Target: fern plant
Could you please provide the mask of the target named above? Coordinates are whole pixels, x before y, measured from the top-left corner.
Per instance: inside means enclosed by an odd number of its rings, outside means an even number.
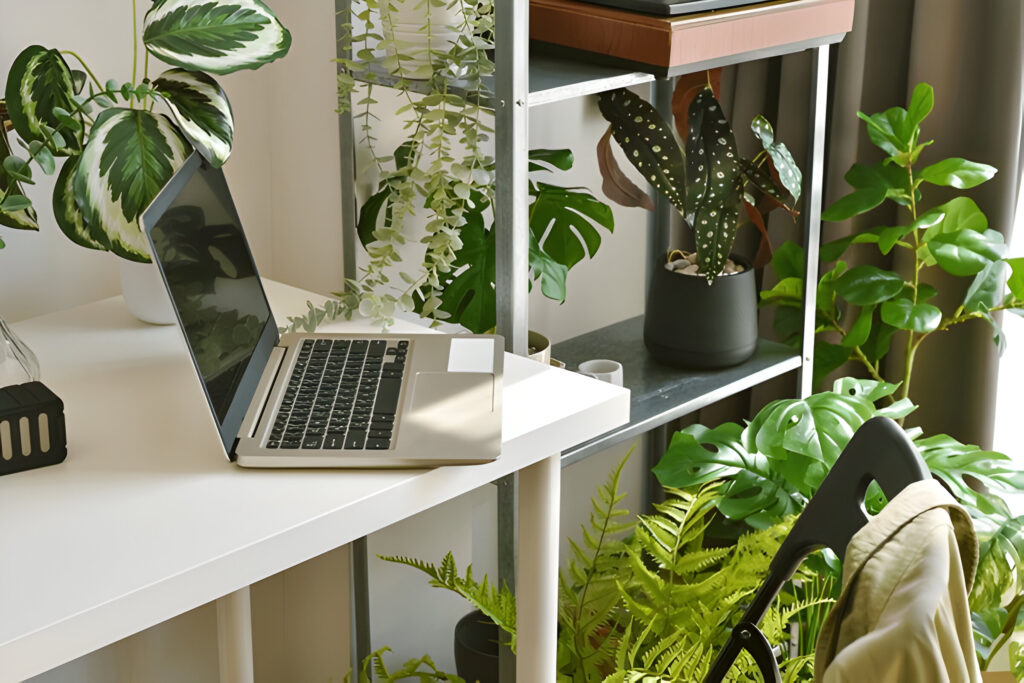
[[[396,683],[400,681],[417,681],[421,683],[430,683],[440,681],[447,681],[451,683],[465,683],[463,679],[455,675],[440,671],[428,655],[415,659],[408,660],[403,666],[393,671],[389,669],[384,661],[383,655],[391,650],[387,646],[375,651],[363,660],[361,668],[356,674],[355,683],[372,683],[375,676],[378,683]],[[344,677],[344,683],[353,683],[352,672]]]
[[[628,511],[622,507],[621,474],[629,455],[613,470],[592,501],[592,510],[579,542],[570,540],[571,555],[567,569],[560,578],[557,681],[565,683],[702,680],[744,608],[767,574],[770,561],[790,526],[790,519],[740,538],[734,547],[705,548],[705,531],[716,512],[720,492],[714,484],[692,492],[667,488],[668,500],[656,506],[655,513],[626,522]],[[461,578],[449,552],[439,566],[402,556],[381,558],[416,568],[430,576],[430,584],[458,592],[510,634],[515,636],[515,601],[507,586],[493,587],[486,579],[476,584],[470,566]],[[762,629],[773,644],[787,642],[791,624],[831,603],[827,588],[816,590],[818,584],[806,581],[800,596],[788,589],[762,622]],[[813,655],[803,654],[782,663],[785,680],[809,680],[813,671]],[[739,658],[728,679],[735,681],[760,680],[752,658]]]

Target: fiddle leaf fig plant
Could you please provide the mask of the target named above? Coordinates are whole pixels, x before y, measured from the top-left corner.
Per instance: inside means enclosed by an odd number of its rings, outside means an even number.
[[[610,124],[610,131],[630,162],[645,179],[677,209],[693,233],[698,271],[710,285],[722,271],[732,250],[741,216],[745,215],[764,232],[763,212],[782,206],[793,214],[800,195],[801,173],[785,145],[776,141],[772,127],[764,117],[756,116],[751,127],[762,148],[752,160],[743,159],[740,155],[733,131],[710,85],[698,89],[688,108],[688,133],[682,147],[677,141],[673,129],[650,103],[625,88],[600,94],[598,100],[601,113]],[[631,183],[623,183],[603,139],[598,153],[607,186],[632,188]],[[617,192],[609,196],[626,206],[641,205],[636,199],[622,200],[636,192]]]
[[[932,87],[924,83],[916,85],[907,108],[895,107],[877,114],[857,113],[865,123],[869,139],[886,154],[880,162],[853,165],[844,177],[853,190],[830,206],[821,217],[827,221],[840,221],[865,213],[888,201],[906,210],[899,224],[877,226],[821,245],[821,262],[831,265],[818,282],[815,375],[818,380],[852,359],[877,381],[887,380],[882,362],[897,331],[905,332],[904,369],[899,396],[910,397],[916,353],[923,342],[951,328],[978,319],[992,326],[994,341],[1001,349],[1005,342],[994,314],[1001,310],[1024,315],[1024,258],[1007,258],[1003,234],[989,228],[987,217],[970,197],[960,195],[936,205],[925,204],[925,195],[933,186],[967,190],[991,179],[997,171],[993,167],[959,158],[949,158],[925,164],[923,153],[932,141],[922,141],[922,124],[935,103]],[[775,327],[786,341],[799,345],[795,316],[802,305],[803,269],[791,266],[804,260],[803,248],[789,243],[776,252],[773,264],[780,281],[773,289],[762,293],[763,301],[776,304]],[[910,264],[904,272],[867,265],[851,267],[842,258],[854,244],[874,244],[882,256],[905,252]],[[973,278],[959,304],[945,310],[931,300],[939,293],[929,281],[938,270],[960,278]]]
[[[138,223],[139,216],[194,148],[214,167],[222,166],[230,155],[234,126],[231,108],[224,90],[209,73],[226,74],[242,69],[255,69],[288,53],[291,37],[269,8],[258,0],[232,0],[216,3],[199,0],[155,0],[144,17],[141,41],[145,53],[139,74],[136,5],[132,2],[133,48],[131,81],[120,83],[112,78],[102,83],[78,54],[37,45],[24,48],[9,69],[5,89],[6,113],[25,153],[13,154],[5,138],[0,147],[0,224],[21,229],[36,229],[34,209],[20,185],[35,183],[33,165],[45,175],[57,173],[56,159],[64,158],[51,198],[57,225],[73,242],[91,249],[108,250],[128,260],[149,261],[148,249]],[[150,79],[149,55],[174,66]],[[65,58],[71,58],[82,70],[72,69]],[[162,104],[168,113],[153,110]]]

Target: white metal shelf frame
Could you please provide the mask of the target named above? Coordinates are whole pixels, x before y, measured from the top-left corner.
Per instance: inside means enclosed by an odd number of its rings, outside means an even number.
[[[496,4],[496,49],[494,86],[486,96],[496,117],[496,171],[498,179],[495,199],[497,320],[499,333],[505,336],[507,350],[525,355],[528,320],[528,233],[527,206],[528,108],[629,86],[651,82],[651,100],[665,116],[669,116],[675,75],[766,57],[809,50],[811,57],[810,129],[805,178],[804,241],[807,255],[805,282],[816,282],[820,229],[829,54],[829,47],[845,34],[830,35],[767,51],[754,51],[673,69],[672,76],[663,79],[641,71],[547,54],[529,56],[529,0],[500,0]],[[803,398],[811,393],[815,304],[815,287],[805,290],[802,352],[796,358],[776,363],[771,370],[752,369],[749,378],[734,378],[696,398],[689,397],[681,404],[704,405],[714,397],[722,397],[796,368],[798,393]],[[533,652],[543,653],[530,663],[518,663],[502,648],[500,681],[545,680],[554,669],[555,615],[530,614],[520,631],[532,634]],[[342,172],[343,221],[345,274],[356,273],[356,210],[354,193],[355,143],[351,113],[339,117]],[[516,559],[517,502],[523,494],[517,474],[498,480],[498,524],[499,578],[515,587]],[[354,574],[353,579],[353,655],[360,658],[370,652],[368,586],[365,539],[353,543]],[[648,264],[668,246],[668,225],[673,210],[666,200],[655,194],[655,210],[649,218]],[[649,458],[664,450],[667,440],[665,423],[677,416],[678,410],[667,410],[641,424],[620,430],[626,439],[646,427]],[[551,491],[558,492],[558,465],[541,468],[529,476],[529,499],[543,498],[551,508]],[[384,85],[393,85],[398,81],[374,64],[357,78]],[[535,566],[527,570],[532,579],[553,582],[556,574]],[[339,15],[346,16],[351,0],[335,0]],[[565,464],[580,460],[595,449],[565,459]],[[339,57],[348,57],[339,33]],[[530,586],[548,593],[551,586]]]

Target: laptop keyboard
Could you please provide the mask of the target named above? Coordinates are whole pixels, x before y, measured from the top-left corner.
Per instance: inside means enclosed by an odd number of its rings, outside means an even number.
[[[305,339],[301,347],[267,444],[269,448],[306,449],[387,450],[391,444],[409,344],[408,340],[388,339],[369,340]]]

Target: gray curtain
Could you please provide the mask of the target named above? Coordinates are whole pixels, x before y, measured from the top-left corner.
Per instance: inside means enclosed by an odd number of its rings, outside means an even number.
[[[935,108],[923,126],[923,136],[936,142],[922,154],[923,162],[954,156],[994,165],[999,171],[994,179],[968,192],[989,218],[990,227],[1010,236],[1022,170],[1022,61],[1024,57],[1024,3],[1020,0],[857,0],[853,30],[833,49],[825,189],[826,206],[850,191],[842,176],[854,162],[874,163],[883,157],[870,142],[856,112],[874,113],[896,105],[905,106],[916,83],[924,81],[935,87]],[[922,406],[907,422],[922,426],[927,433],[947,432],[959,439],[987,447],[991,441],[998,356],[988,324],[974,320],[928,340],[919,348],[910,395]],[[760,111],[775,119],[779,137],[791,147],[798,161],[806,157],[809,56],[801,54],[739,66],[723,75],[723,105],[730,110],[737,130]],[[823,225],[823,242],[858,230],[907,220],[888,205],[841,224]],[[970,278],[952,278],[931,282],[940,292],[939,305],[949,312],[963,296]],[[799,231],[785,215],[772,217],[773,244],[798,237]],[[886,262],[873,246],[866,245],[848,261],[896,268],[903,264]],[[756,391],[751,401],[755,410],[769,398],[792,393],[788,383]],[[925,188],[924,206],[931,207],[948,199],[941,188]],[[699,416],[705,424],[718,422],[735,404]],[[889,358],[891,375],[900,375],[904,354],[894,351]],[[762,315],[763,334],[770,337],[770,315]],[[857,373],[852,364],[841,372]],[[897,337],[893,348],[902,349]]]

